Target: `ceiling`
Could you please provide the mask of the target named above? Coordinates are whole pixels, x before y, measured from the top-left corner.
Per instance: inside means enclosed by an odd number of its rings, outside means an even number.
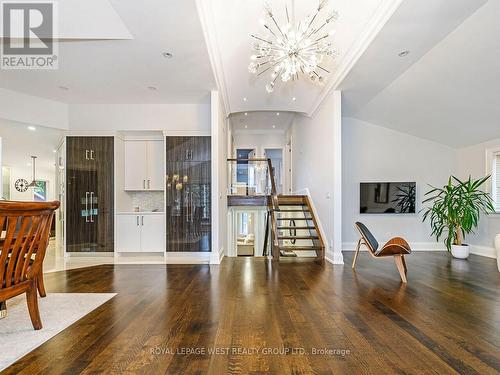
[[[431,0],[424,2],[416,0],[406,0],[342,84],[344,98],[343,115],[366,121],[455,147],[463,147],[500,137],[498,94],[500,83],[500,44],[497,39],[500,34],[498,18],[500,11],[500,2],[493,0]],[[397,57],[397,50],[410,49],[410,55],[403,59]],[[416,38],[410,35],[421,36],[422,43],[418,44]],[[427,17],[421,18],[428,10],[433,12]],[[445,37],[439,42],[434,40],[440,36]]]
[[[336,32],[333,39],[340,54],[335,63],[326,64],[334,73],[325,76],[326,82],[321,85],[310,83],[307,79],[280,85],[272,94],[267,94],[265,87],[270,75],[257,77],[248,72],[248,65],[250,61],[252,34],[259,33],[265,35],[259,21],[264,9],[264,1],[232,0],[213,0],[209,2],[198,0],[198,7],[218,86],[222,93],[227,113],[255,111],[274,111],[278,110],[300,112],[311,115],[325,96],[339,80],[344,72],[357,57],[356,53],[366,45],[370,38],[374,36],[378,30],[376,26],[383,23],[392,13],[400,1],[392,0],[340,0],[330,1],[329,9],[336,9],[340,16],[334,28]],[[319,2],[307,0],[295,0],[295,16],[298,21],[313,12]],[[269,2],[280,20],[285,20],[284,6],[285,0],[273,0]],[[286,0],[289,5],[290,0]]]
[[[216,87],[202,30],[194,0],[99,0],[99,6],[90,7],[79,1],[72,7],[60,6],[61,32],[59,70],[34,70],[0,71],[0,87],[66,103],[144,104],[177,103],[200,103],[208,100],[210,90]],[[173,59],[163,57],[163,52],[173,53]]]
[[[246,133],[250,134],[255,133],[260,134],[264,134],[268,132],[283,133],[289,128],[293,121],[295,113],[291,112],[279,112],[260,111],[256,112],[243,112],[230,115],[230,121],[232,128],[235,133]]]

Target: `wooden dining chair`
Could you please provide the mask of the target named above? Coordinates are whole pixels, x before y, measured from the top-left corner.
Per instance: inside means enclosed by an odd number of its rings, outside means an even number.
[[[38,299],[37,292],[38,282],[42,269],[42,265],[49,239],[51,226],[55,211],[59,206],[60,202],[22,202],[0,201],[0,228],[5,228],[5,236],[0,243],[0,304],[6,308],[6,300],[26,292],[27,303],[30,316],[34,329],[38,330],[42,328],[42,324],[38,308]]]
[[[354,269],[359,252],[362,245],[365,245],[368,249],[371,255],[375,258],[381,258],[391,256],[393,256],[402,281],[403,283],[407,283],[407,266],[406,264],[405,255],[411,254],[411,249],[407,241],[400,237],[395,237],[388,241],[384,246],[380,247],[378,241],[363,223],[357,222],[356,221],[355,226],[361,236],[358,242],[352,265],[353,270]]]

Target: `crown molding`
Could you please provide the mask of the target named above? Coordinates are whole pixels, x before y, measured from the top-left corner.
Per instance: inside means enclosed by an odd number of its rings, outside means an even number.
[[[202,0],[196,0],[196,4],[209,56],[210,61],[215,79],[216,85],[218,90],[221,95],[222,102],[226,118],[228,117],[230,113],[229,98],[226,85],[222,60],[216,37],[217,34],[212,9],[208,1]]]
[[[374,15],[358,38],[356,40],[342,60],[338,68],[333,75],[333,79],[329,80],[325,88],[306,116],[313,117],[318,109],[325,99],[332,91],[336,90],[347,75],[375,38],[383,27],[395,12],[401,4],[403,0],[386,0],[378,8]]]

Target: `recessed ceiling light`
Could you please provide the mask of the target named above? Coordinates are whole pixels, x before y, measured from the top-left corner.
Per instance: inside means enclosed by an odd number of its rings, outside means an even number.
[[[173,54],[169,52],[164,52],[163,51],[162,56],[167,59],[171,59],[173,56]]]
[[[245,101],[246,103],[247,99],[246,96],[245,98],[244,96],[243,101]]]
[[[28,126],[28,129],[31,131],[36,131],[36,127],[32,126]]]
[[[405,56],[409,55],[410,51],[409,50],[405,50],[401,52],[397,55],[400,57],[407,57]]]
[[[294,97],[293,96],[292,101],[296,101],[296,97]]]
[[[152,86],[148,86],[148,89],[152,91],[156,91],[158,89],[156,87]]]
[[[68,91],[70,89],[66,86],[59,86],[58,88],[65,91]]]
[[[276,127],[276,125],[275,125],[272,126],[274,130]]]
[[[55,149],[53,149],[53,153],[57,153],[57,150]]]
[[[248,113],[246,112],[243,114],[246,116],[248,116]]]
[[[249,127],[246,125],[245,126],[244,125],[245,129]]]

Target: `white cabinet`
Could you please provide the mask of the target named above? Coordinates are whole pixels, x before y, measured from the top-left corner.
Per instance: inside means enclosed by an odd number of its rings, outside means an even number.
[[[117,228],[117,235],[116,244],[117,252],[164,252],[164,236],[165,238],[164,214],[131,213],[129,214],[118,214],[116,222]]]
[[[147,158],[148,182],[147,186],[148,190],[164,190],[164,177],[165,173],[164,162],[164,141],[147,141]]]
[[[160,191],[164,189],[164,154],[163,150],[164,144],[162,140],[149,140],[145,141],[127,140],[125,142],[125,185],[125,190],[134,191],[142,191],[153,190]]]
[[[118,252],[141,252],[141,235],[140,216],[136,215],[117,215],[116,226],[117,226],[117,230],[116,247]]]
[[[163,215],[141,215],[141,247],[142,251],[147,252],[164,252],[164,240],[165,236],[164,234],[165,230],[164,217]]]
[[[125,190],[145,190],[147,185],[146,184],[148,178],[147,167],[147,143],[144,141],[125,141],[125,169],[124,173],[125,179]]]

